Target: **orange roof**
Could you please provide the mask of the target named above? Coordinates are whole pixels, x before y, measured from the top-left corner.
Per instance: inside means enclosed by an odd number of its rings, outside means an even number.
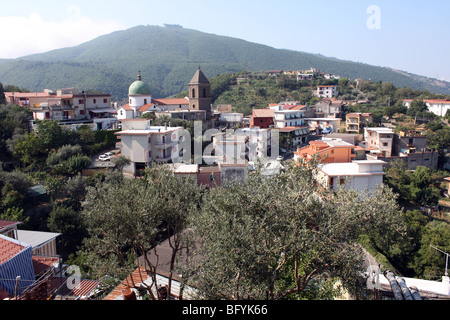
[[[161,105],[185,105],[189,104],[189,100],[185,98],[167,98],[165,99],[152,99],[152,103],[156,104],[156,105],[160,104]]]
[[[2,238],[0,238],[0,265],[8,261],[23,250],[25,247],[22,245],[12,241]]]
[[[151,107],[155,105],[153,103],[151,104],[146,104],[141,107],[140,108],[138,111],[142,112],[147,110]]]
[[[275,128],[273,129],[277,129],[281,132],[289,132],[299,129],[309,127],[308,125],[304,125],[302,126],[292,126],[281,128]]]
[[[126,104],[120,107],[128,111],[131,111],[132,110],[130,106],[129,107],[129,103]]]
[[[305,107],[307,106],[305,105],[297,105],[292,108],[290,109],[293,110],[300,110],[304,108]]]
[[[136,284],[141,283],[146,280],[147,280],[148,276],[147,272],[144,268],[138,267],[138,268],[134,270],[134,272],[130,275],[120,284],[107,295],[104,299],[105,300],[114,300],[119,297],[123,295],[122,290],[132,287]]]
[[[253,116],[256,117],[274,117],[274,113],[272,109],[253,109]]]
[[[59,258],[55,257],[35,256],[33,254],[32,258],[33,266],[35,275],[39,275],[44,271],[53,266],[53,264],[57,263],[59,262]]]
[[[51,94],[44,92],[4,92],[5,96],[7,97],[11,96],[18,97],[32,97],[30,98],[37,97],[50,97],[51,95]]]

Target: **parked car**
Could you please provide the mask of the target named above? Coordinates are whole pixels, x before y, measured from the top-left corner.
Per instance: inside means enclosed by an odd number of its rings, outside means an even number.
[[[101,161],[108,161],[112,158],[113,154],[111,152],[107,152],[107,153],[100,155],[98,159]]]

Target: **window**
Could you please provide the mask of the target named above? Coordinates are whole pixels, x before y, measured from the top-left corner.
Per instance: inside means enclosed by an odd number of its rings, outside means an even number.
[[[84,100],[83,99],[79,99],[79,104],[84,104]]]
[[[147,99],[144,99],[144,105],[148,104],[147,103]]]
[[[108,101],[108,99],[106,97],[104,100],[103,98],[103,103],[107,103]]]
[[[346,184],[345,183],[345,179],[344,178],[340,178],[340,185]]]
[[[203,88],[203,97],[206,98],[207,97],[206,94],[206,88]]]
[[[96,99],[93,99],[93,103],[95,104],[96,103]]]
[[[195,89],[192,89],[192,98],[195,98]]]

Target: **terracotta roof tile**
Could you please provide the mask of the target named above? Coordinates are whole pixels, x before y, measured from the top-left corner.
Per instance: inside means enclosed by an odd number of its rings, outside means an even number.
[[[0,237],[0,264],[2,264],[9,260],[19,253],[25,248],[24,246],[9,240]]]
[[[253,116],[256,117],[274,117],[274,113],[272,109],[253,109]]]
[[[35,256],[32,256],[33,266],[35,275],[39,275],[41,274],[48,269],[54,265],[52,264],[58,263],[60,259],[56,257]]]
[[[165,105],[187,105],[189,104],[189,100],[185,98],[166,98],[164,99],[152,99],[152,103],[156,104],[157,106],[158,104]]]
[[[146,280],[147,280],[148,276],[147,271],[143,268],[139,267],[120,284],[107,295],[104,299],[105,300],[114,300],[121,296],[122,296],[122,290],[124,290],[130,287],[133,287],[133,284],[141,283]]]

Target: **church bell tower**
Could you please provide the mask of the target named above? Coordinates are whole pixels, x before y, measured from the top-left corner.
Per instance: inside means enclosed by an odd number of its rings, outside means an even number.
[[[208,80],[199,67],[195,74],[191,80],[188,85],[189,93],[189,110],[206,110],[206,119],[210,120],[212,116],[211,107],[211,93],[210,84]]]

